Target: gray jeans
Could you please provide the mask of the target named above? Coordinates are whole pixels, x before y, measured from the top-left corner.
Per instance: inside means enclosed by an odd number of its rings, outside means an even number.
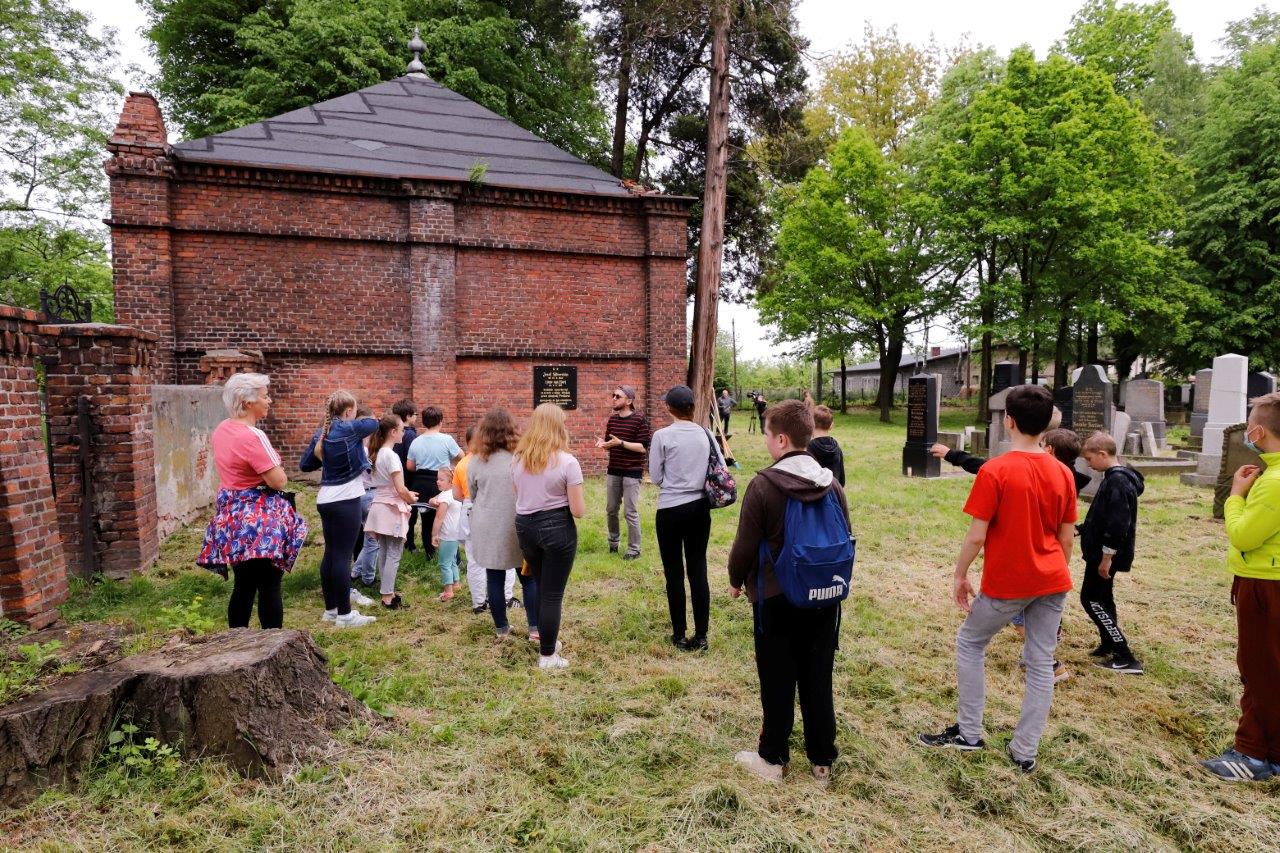
[[[958,693],[958,722],[961,735],[971,743],[982,737],[985,699],[985,652],[990,640],[1018,614],[1024,612],[1025,635],[1023,659],[1026,664],[1024,694],[1020,719],[1009,748],[1017,760],[1034,760],[1047,720],[1053,695],[1053,659],[1066,593],[1019,599],[996,599],[980,594],[973,601],[971,611],[958,632],[956,642]]]
[[[623,504],[628,536],[627,553],[640,553],[641,533],[638,506],[641,484],[640,478],[618,476],[610,474],[606,476],[607,488],[607,500],[606,509],[609,545],[614,548],[620,544],[619,507]]]
[[[395,591],[395,583],[406,539],[380,534],[377,536],[379,546],[376,561],[376,570],[380,577],[380,591],[382,595],[392,595]]]

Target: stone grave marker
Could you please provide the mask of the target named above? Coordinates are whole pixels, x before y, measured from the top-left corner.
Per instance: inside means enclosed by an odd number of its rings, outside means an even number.
[[[1003,420],[1005,412],[1005,402],[1009,390],[1007,388],[989,398],[990,423],[987,435],[987,446],[990,458],[994,458],[1008,451],[1011,446],[1011,441],[1004,428]]]
[[[1231,485],[1235,472],[1243,465],[1258,465],[1265,468],[1265,464],[1259,455],[1244,445],[1244,437],[1247,425],[1242,423],[1227,427],[1223,433],[1223,451],[1215,488],[1213,512],[1215,518],[1220,519],[1224,518],[1224,504],[1230,493]]]
[[[1146,456],[1153,457],[1158,456],[1158,450],[1163,447],[1163,443],[1156,435],[1153,424],[1149,422],[1144,422],[1139,425],[1140,429],[1140,434],[1141,454]]]
[[[1102,367],[1098,365],[1086,365],[1073,387],[1072,414],[1073,430],[1079,435],[1082,442],[1095,432],[1102,430],[1111,431],[1112,425],[1112,394],[1111,383],[1106,377]],[[1121,444],[1122,438],[1116,443]]]
[[[1274,392],[1277,386],[1276,379],[1272,374],[1264,372],[1249,372],[1247,380],[1247,410],[1251,412],[1252,406],[1251,401],[1257,397]]]
[[[1196,372],[1192,396],[1192,410],[1190,435],[1197,437],[1202,437],[1204,428],[1208,418],[1209,404],[1211,393],[1213,377],[1213,371],[1210,367]]]
[[[1067,429],[1073,429],[1073,405],[1074,389],[1070,386],[1066,386],[1054,390],[1053,394],[1054,404],[1062,413],[1061,427]]]
[[[908,382],[907,405],[907,436],[903,451],[903,476],[938,478],[941,473],[940,460],[931,455],[930,448],[938,439],[937,419],[940,400],[940,388],[937,375],[923,374],[910,377]]]
[[[1151,424],[1159,447],[1165,447],[1166,426],[1164,403],[1165,390],[1162,382],[1148,379],[1136,379],[1125,383],[1125,410],[1130,416],[1134,424],[1140,428],[1144,424]]]
[[[1202,449],[1198,462],[1197,474],[1201,475],[1203,484],[1211,485],[1216,481],[1221,465],[1223,443],[1222,439],[1225,428],[1246,421],[1247,357],[1235,354],[1228,354],[1215,358],[1207,419],[1203,430]]]
[[[1006,361],[995,363],[994,370],[993,385],[992,389],[993,393],[999,393],[1019,383],[1018,368],[1018,363]]]
[[[1122,456],[1128,454],[1128,443],[1130,439],[1137,437],[1129,435],[1131,420],[1127,412],[1109,410],[1110,420],[1106,429],[1116,443],[1117,454]],[[1102,480],[1102,473],[1089,468],[1082,455],[1077,459],[1076,466],[1077,470],[1089,476],[1092,481],[1079,491],[1079,496],[1086,499],[1091,499],[1096,492]],[[1086,434],[1078,431],[1082,444],[1087,437],[1098,430],[1093,430]],[[1109,405],[1109,388],[1107,392],[1107,401]]]
[[[939,431],[937,434],[937,442],[946,446],[952,450],[964,450],[966,445],[964,433],[958,432],[947,432]]]

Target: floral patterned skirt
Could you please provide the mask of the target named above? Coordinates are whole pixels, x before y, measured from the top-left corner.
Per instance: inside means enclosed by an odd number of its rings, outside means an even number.
[[[307,524],[283,494],[273,490],[251,488],[239,490],[221,489],[217,495],[214,514],[207,528],[197,565],[226,576],[230,565],[254,559],[270,559],[277,569],[290,572],[308,533]]]

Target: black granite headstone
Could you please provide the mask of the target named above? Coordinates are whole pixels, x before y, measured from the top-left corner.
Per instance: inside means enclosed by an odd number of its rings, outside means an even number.
[[[1082,442],[1095,432],[1100,431],[1110,432],[1112,424],[1112,384],[1106,377],[1102,367],[1098,365],[1085,365],[1073,387],[1072,414],[1072,428],[1079,436]]]
[[[1074,389],[1071,385],[1053,390],[1054,405],[1062,412],[1061,427],[1065,429],[1073,429],[1073,413]]]
[[[909,379],[907,398],[907,438],[903,451],[903,476],[934,478],[941,476],[940,460],[932,456],[930,449],[937,440],[938,406],[938,393],[937,376],[931,374],[914,376]]]
[[[1248,403],[1248,410],[1252,409],[1252,399],[1274,392],[1276,388],[1276,379],[1272,374],[1264,372],[1249,372],[1247,379],[1246,399]]]
[[[566,410],[573,410],[577,408],[577,366],[533,366],[533,407],[546,403],[553,403]]]
[[[992,391],[993,395],[1008,388],[1020,383],[1019,366],[1017,362],[999,362],[994,365],[994,373]]]

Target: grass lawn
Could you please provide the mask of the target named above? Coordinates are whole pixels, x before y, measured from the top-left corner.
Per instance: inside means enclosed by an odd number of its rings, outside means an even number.
[[[960,616],[950,600],[950,569],[968,519],[959,512],[971,479],[908,480],[899,476],[904,413],[887,426],[865,412],[838,419],[836,433],[844,448],[858,554],[853,594],[846,607],[835,675],[840,757],[825,795],[811,782],[798,725],[790,777],[777,787],[749,778],[733,766],[733,751],[754,746],[759,717],[749,606],[727,596],[724,562],[736,525],[736,506],[713,513],[711,650],[704,655],[679,654],[671,647],[662,576],[651,529],[656,488],[644,490],[645,554],[631,564],[605,553],[603,481],[592,480],[565,607],[565,674],[538,673],[535,648],[525,642],[495,645],[488,615],[472,616],[466,592],[446,605],[434,601],[438,578],[415,554],[407,558],[401,587],[412,609],[385,615],[370,629],[340,632],[320,624],[318,520],[297,569],[286,580],[286,626],[313,631],[338,682],[394,719],[384,727],[345,729],[332,753],[272,783],[242,779],[215,760],[184,761],[173,778],[140,772],[127,779],[108,760],[77,788],[52,790],[0,819],[0,844],[26,849],[382,849],[845,850],[857,848],[1012,849],[1274,849],[1280,828],[1277,786],[1237,787],[1215,782],[1194,763],[1232,743],[1239,691],[1221,524],[1211,519],[1210,493],[1152,477],[1142,504],[1137,564],[1116,584],[1123,625],[1147,668],[1146,677],[1125,677],[1093,669],[1086,654],[1098,637],[1075,599],[1069,599],[1060,654],[1075,675],[1059,687],[1035,774],[1021,777],[1003,755],[1021,700],[1018,640],[1010,630],[993,642],[988,663],[987,751],[975,754],[935,753],[913,747],[915,733],[954,719],[953,639]],[[168,540],[158,566],[129,583],[80,588],[62,611],[69,620],[122,620],[145,632],[136,645],[159,643],[167,627],[185,622],[224,625],[227,584],[194,566],[203,520]],[[740,487],[768,460],[755,436],[739,435]],[[943,426],[959,427],[967,413],[946,409]],[[299,500],[314,521],[314,502]]]

